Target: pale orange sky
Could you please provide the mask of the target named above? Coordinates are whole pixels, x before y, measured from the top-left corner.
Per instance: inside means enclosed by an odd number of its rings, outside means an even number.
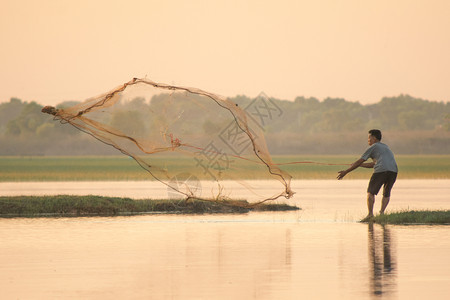
[[[34,100],[42,104],[56,104],[65,100],[83,100],[107,91],[135,77],[146,77],[154,81],[195,87],[226,96],[241,94],[254,98],[263,90],[267,95],[292,101],[296,96],[313,96],[318,98],[339,97],[363,103],[375,103],[385,96],[395,96],[402,93],[435,101],[450,101],[450,0],[387,0],[235,1],[126,1],[0,0],[0,102],[9,101],[10,97],[18,97],[26,101]]]

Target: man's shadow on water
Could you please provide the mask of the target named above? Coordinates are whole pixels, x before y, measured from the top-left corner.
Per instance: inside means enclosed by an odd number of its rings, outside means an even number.
[[[372,295],[379,296],[393,294],[397,289],[396,277],[397,275],[397,267],[395,251],[392,251],[392,241],[390,229],[384,225],[375,225],[372,223],[368,223],[368,238],[369,260],[369,268],[371,272],[369,272],[370,290]]]

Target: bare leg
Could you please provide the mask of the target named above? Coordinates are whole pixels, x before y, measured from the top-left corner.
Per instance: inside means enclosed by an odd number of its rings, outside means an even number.
[[[382,201],[380,213],[382,215],[384,214],[385,210],[389,203],[390,199],[390,197],[384,197],[383,195]]]
[[[373,209],[375,200],[375,196],[372,194],[368,193],[367,195],[367,199],[368,215],[362,220],[363,222],[368,221],[375,216],[373,214]]]

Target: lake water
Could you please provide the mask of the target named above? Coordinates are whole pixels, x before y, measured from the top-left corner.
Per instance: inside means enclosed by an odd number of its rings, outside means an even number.
[[[450,226],[443,225],[385,226],[363,224],[356,222],[366,215],[365,192],[367,180],[309,181],[293,181],[293,189],[298,193],[289,202],[302,207],[301,211],[189,216],[183,215],[146,215],[126,217],[45,218],[31,219],[22,218],[0,219],[0,293],[2,299],[243,299],[369,299],[373,298],[394,299],[449,299],[450,293]],[[0,195],[90,194],[139,198],[167,198],[167,189],[154,182],[62,182],[56,183],[0,183]],[[450,209],[450,180],[399,180],[394,187],[388,211],[408,209]],[[374,207],[379,210],[379,196]]]

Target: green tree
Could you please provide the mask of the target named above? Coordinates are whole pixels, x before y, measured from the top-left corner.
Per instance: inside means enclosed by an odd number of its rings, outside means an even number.
[[[48,117],[41,113],[42,106],[35,102],[31,102],[26,104],[23,108],[19,116],[15,119],[9,121],[7,125],[7,134],[26,136],[30,135],[35,134],[37,128],[44,123],[48,121]]]
[[[9,121],[18,117],[22,109],[25,104],[20,99],[16,98],[12,98],[11,97],[10,102],[0,104],[0,128],[6,125]],[[0,132],[1,134],[1,129]]]

